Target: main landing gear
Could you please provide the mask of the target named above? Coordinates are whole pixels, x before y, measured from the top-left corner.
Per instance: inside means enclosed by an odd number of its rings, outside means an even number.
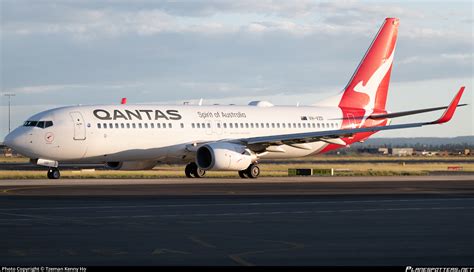
[[[259,176],[260,172],[260,171],[259,167],[255,164],[250,164],[250,165],[247,169],[239,171],[238,172],[239,176],[242,178],[256,178]]]
[[[206,171],[198,167],[196,163],[194,162],[190,162],[192,163],[187,164],[185,168],[185,171],[186,177],[191,178],[200,178],[204,176],[206,172]],[[244,170],[238,171],[239,176],[242,178],[256,178],[260,175],[260,171],[259,167],[255,164],[251,164],[248,168]]]
[[[194,162],[190,162],[192,163],[187,164],[185,168],[185,171],[186,177],[191,178],[200,178],[204,176],[206,172],[206,171],[198,167],[196,163]]]
[[[60,177],[60,173],[59,169],[55,167],[52,167],[48,169],[47,176],[50,179],[59,179]]]

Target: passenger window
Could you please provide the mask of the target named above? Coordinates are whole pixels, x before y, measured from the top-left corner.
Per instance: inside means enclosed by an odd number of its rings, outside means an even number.
[[[220,123],[217,123],[217,128],[221,128],[221,127]],[[225,126],[224,125],[224,127],[225,127]]]
[[[197,128],[200,128],[200,123],[195,124],[197,125]]]
[[[233,123],[229,123],[229,128],[233,128]],[[225,126],[225,123],[224,124]]]
[[[320,123],[317,123],[317,128],[320,128]]]
[[[298,128],[301,128],[301,123],[298,123]]]
[[[223,128],[227,128],[227,124],[225,123],[223,123]]]
[[[111,123],[109,123],[109,128],[113,128],[113,124]]]
[[[144,128],[148,128],[148,124],[146,123],[144,123]]]
[[[168,128],[172,128],[172,123],[169,123],[168,126]]]
[[[238,123],[233,124],[236,125],[233,127],[238,128]]]
[[[277,123],[277,128],[280,128],[280,123]]]
[[[125,128],[124,123],[121,123],[120,125],[123,130],[124,126]]]
[[[270,127],[269,123],[266,123],[266,128],[269,128]]]
[[[242,123],[240,123],[240,128],[244,128],[244,124]]]
[[[209,123],[207,123],[207,128],[211,128],[211,124]]]
[[[126,126],[128,130],[130,127],[130,123],[127,123]]]
[[[293,128],[296,128],[296,123],[293,123]]]
[[[97,124],[97,128],[101,129],[99,128],[101,128],[101,124],[99,123]]]
[[[255,123],[255,127],[258,128],[259,128],[259,123]]]
[[[245,127],[248,128],[249,128],[249,124],[247,123],[245,123]]]
[[[134,123],[132,123],[132,128],[135,129],[136,128],[136,124]]]
[[[150,128],[154,129],[152,128],[154,128],[154,123],[150,123]]]
[[[107,124],[105,123],[103,123],[103,128],[106,129],[107,128]]]
[[[141,129],[142,127],[142,123],[138,123],[138,128]]]
[[[191,124],[192,128],[195,128],[195,123],[193,123]]]
[[[325,128],[325,124],[323,123],[321,123],[321,127],[324,128]]]
[[[183,128],[184,128],[184,123],[180,123],[180,127]]]
[[[286,124],[284,123],[282,123],[282,128],[286,128]]]
[[[254,123],[250,123],[251,128],[254,128]]]
[[[165,128],[166,128],[166,123],[162,123],[162,127]]]
[[[303,123],[303,128],[306,128],[306,123]]]

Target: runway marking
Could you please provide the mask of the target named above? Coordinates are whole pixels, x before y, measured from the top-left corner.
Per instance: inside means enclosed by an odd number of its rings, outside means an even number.
[[[18,187],[10,188],[2,190],[2,193],[6,193],[7,194],[13,191],[28,189],[38,189],[43,187],[45,186],[36,186],[32,187],[26,186],[21,186],[23,187]]]
[[[0,211],[32,210],[46,210],[91,209],[115,209],[138,208],[158,208],[165,207],[163,208],[172,207],[201,207],[224,206],[265,206],[278,205],[323,204],[338,204],[351,203],[355,204],[360,203],[386,203],[409,202],[425,202],[448,201],[473,201],[474,198],[444,198],[422,199],[403,199],[395,200],[397,199],[381,200],[361,200],[321,201],[313,201],[291,202],[260,202],[238,203],[220,203],[198,204],[171,204],[149,205],[127,205],[105,206],[89,206],[49,207],[35,207],[13,208],[0,208]]]
[[[11,194],[11,192],[34,189],[44,189],[62,187],[66,187],[69,185],[60,185],[36,186],[30,186],[26,185],[26,186],[10,188],[2,190],[1,192],[5,194]],[[14,195],[22,195],[17,193]]]
[[[56,219],[61,221],[66,220],[71,220],[71,222],[87,219],[106,219],[145,218],[175,217],[192,217],[235,216],[275,215],[276,214],[311,214],[346,213],[369,212],[379,212],[402,211],[416,211],[439,210],[469,210],[474,209],[474,205],[473,207],[418,207],[396,208],[380,208],[358,209],[325,210],[313,210],[291,211],[256,212],[216,213],[179,214],[147,215],[118,216],[83,217],[63,217]],[[30,216],[30,220],[39,219],[56,220],[47,218]],[[10,219],[0,218],[2,220],[14,221],[18,219]]]
[[[305,245],[292,242],[281,241],[267,240],[258,240],[260,241],[271,242],[280,243],[291,246],[287,248],[268,249],[260,250],[249,251],[238,253],[236,253],[228,255],[228,257],[237,263],[244,266],[252,266],[256,265],[246,260],[242,257],[244,256],[256,254],[272,252],[287,251],[292,250],[303,249]]]
[[[175,254],[190,254],[189,252],[174,250],[163,248],[157,248],[150,254],[155,255],[160,255],[168,253]]]
[[[195,236],[188,236],[189,239],[194,242],[204,247],[211,248],[216,248],[216,246],[210,244],[202,240]]]
[[[21,217],[27,217],[25,218],[28,219],[34,219],[47,220],[49,221],[53,219],[41,216],[38,216],[22,214],[8,213],[0,212],[0,215],[5,215]],[[42,223],[48,225],[53,225],[55,224],[44,222],[44,221],[40,223]],[[1,220],[18,220],[16,219],[7,219],[1,218]]]
[[[91,253],[92,252],[98,255],[112,256],[121,255],[128,255],[128,253],[127,251],[123,251],[116,249],[104,249],[98,248],[100,249],[91,249]]]
[[[19,249],[8,249],[8,253],[11,255],[15,256],[19,256],[24,257],[28,255],[26,251]]]

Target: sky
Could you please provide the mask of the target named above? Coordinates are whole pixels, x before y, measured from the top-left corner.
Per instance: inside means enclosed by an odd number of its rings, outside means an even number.
[[[0,0],[1,17],[0,54],[0,140],[8,133],[8,100],[4,93],[15,93],[11,100],[12,128],[19,126],[30,116],[43,110],[66,105],[89,104],[119,104],[122,97],[128,97],[128,103],[161,103],[182,104],[185,100],[195,104],[203,97],[204,104],[223,103],[245,104],[253,100],[268,100],[275,104],[290,105],[308,105],[337,93],[344,88],[386,16],[400,18],[399,34],[393,67],[387,107],[390,112],[447,105],[461,85],[467,86],[462,101],[471,105],[459,109],[451,122],[444,125],[377,133],[377,137],[449,137],[474,135],[473,86],[473,3],[469,1],[400,1],[394,2],[372,1],[319,1],[299,0],[275,1],[271,0],[207,1],[121,1],[117,0],[95,1]],[[393,120],[393,124],[397,123],[435,119],[441,112],[437,112]]]

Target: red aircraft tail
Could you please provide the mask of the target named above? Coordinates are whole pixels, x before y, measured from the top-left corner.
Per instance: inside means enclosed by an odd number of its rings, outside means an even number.
[[[398,31],[399,20],[395,18],[386,18],[383,24],[345,89],[344,90],[338,106],[343,109],[365,109],[364,115],[369,115],[374,112],[384,112],[385,108],[394,54]]]

